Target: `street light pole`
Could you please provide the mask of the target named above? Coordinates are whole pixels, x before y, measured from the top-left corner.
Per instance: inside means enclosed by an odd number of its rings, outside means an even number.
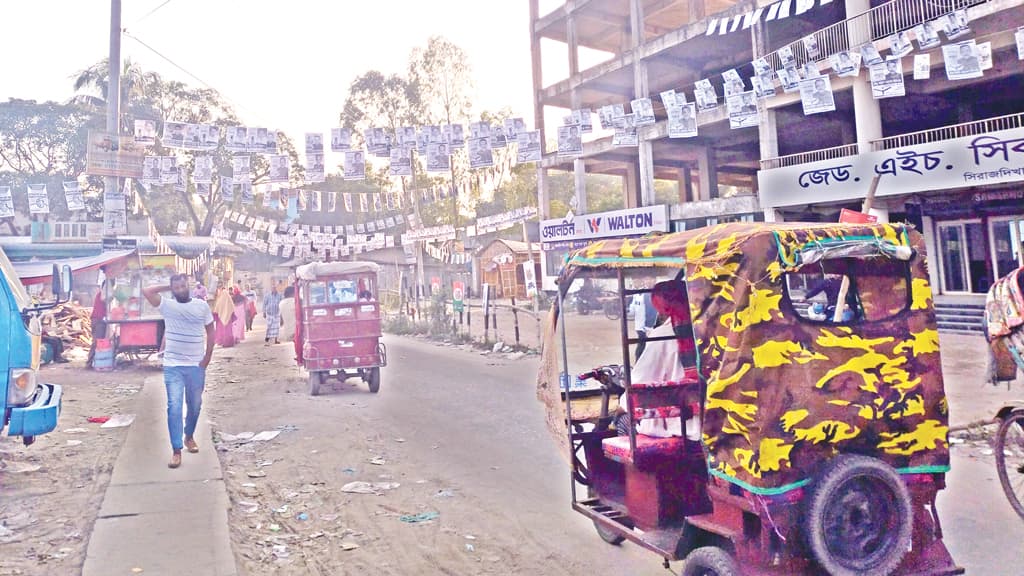
[[[111,0],[110,41],[108,64],[107,111],[106,124],[106,131],[114,136],[116,142],[119,135],[120,66],[121,62],[120,50],[121,30],[121,0]],[[116,193],[119,185],[118,178],[107,175],[104,179],[104,195]],[[107,225],[104,225],[104,235],[114,235]],[[107,208],[104,200],[104,214],[106,219]]]

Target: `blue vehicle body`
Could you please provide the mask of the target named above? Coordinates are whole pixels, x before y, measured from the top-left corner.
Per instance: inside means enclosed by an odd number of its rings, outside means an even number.
[[[0,338],[0,406],[3,419],[0,423],[0,433],[6,428],[8,436],[21,436],[26,444],[30,444],[36,436],[50,432],[56,428],[61,408],[62,388],[57,385],[38,382],[38,371],[40,363],[41,331],[38,313],[60,301],[50,305],[34,306],[4,253],[0,251]]]

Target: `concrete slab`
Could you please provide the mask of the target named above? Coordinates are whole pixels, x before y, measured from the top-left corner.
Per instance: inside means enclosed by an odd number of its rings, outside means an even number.
[[[166,425],[166,398],[162,376],[158,374],[147,379],[137,401],[135,420],[118,457],[87,550],[83,576],[131,574],[133,568],[141,568],[146,575],[235,576],[237,572],[231,547],[227,512],[230,504],[207,421],[202,416],[195,435],[201,451],[197,454],[183,453],[183,465],[175,471],[166,467],[171,452]]]

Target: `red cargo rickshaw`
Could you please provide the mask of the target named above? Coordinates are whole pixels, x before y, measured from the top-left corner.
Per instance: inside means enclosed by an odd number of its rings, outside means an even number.
[[[371,262],[318,262],[297,267],[295,287],[296,319],[295,350],[297,362],[309,372],[310,395],[318,395],[322,384],[329,378],[335,377],[342,381],[352,376],[359,376],[368,386],[372,393],[378,392],[380,384],[380,369],[386,365],[386,349],[382,341],[380,304],[378,298],[378,265]]]

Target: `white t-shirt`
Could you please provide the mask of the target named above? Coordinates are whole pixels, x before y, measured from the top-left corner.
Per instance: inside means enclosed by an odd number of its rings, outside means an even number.
[[[165,337],[164,366],[198,366],[205,356],[206,346],[205,342],[206,326],[214,322],[212,312],[207,302],[194,298],[186,303],[181,303],[173,298],[162,296],[159,310],[165,321]]]

